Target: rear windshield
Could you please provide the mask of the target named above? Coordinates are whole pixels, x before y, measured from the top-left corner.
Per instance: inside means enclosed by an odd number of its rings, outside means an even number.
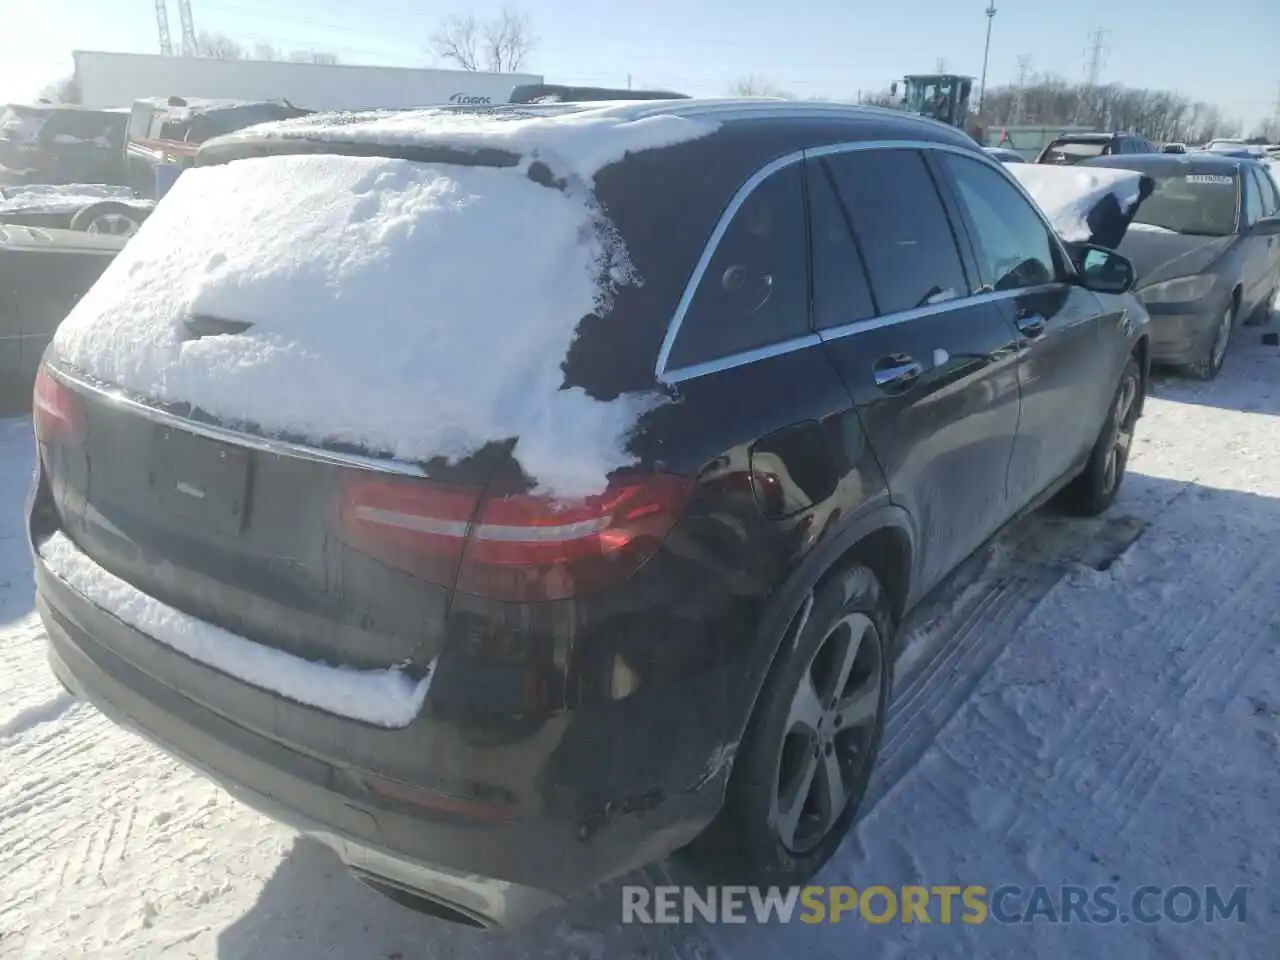
[[[1236,227],[1239,192],[1239,176],[1224,174],[1180,174],[1155,177],[1156,185],[1152,195],[1140,205],[1132,222],[1188,235],[1223,236],[1234,233]]]
[[[1043,158],[1043,162],[1056,163],[1077,163],[1086,158],[1100,156],[1109,144],[1105,142],[1054,142],[1046,151]]]

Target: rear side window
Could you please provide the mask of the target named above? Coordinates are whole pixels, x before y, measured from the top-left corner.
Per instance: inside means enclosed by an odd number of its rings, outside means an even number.
[[[824,158],[820,164],[828,171],[851,222],[866,264],[872,291],[881,315],[909,310],[963,296],[967,291],[966,279],[951,224],[926,164],[918,151],[885,149],[838,154]]]
[[[1056,274],[1052,243],[1044,223],[1023,196],[997,172],[981,162],[953,154],[940,154],[940,160],[955,186],[957,198],[968,217],[974,232],[974,243],[983,285],[996,292],[1052,283]]]
[[[838,197],[828,168],[820,162],[809,162],[807,170],[813,276],[813,310],[815,328],[823,330],[874,317],[876,311],[866,274],[864,261],[855,241],[849,216]]]
[[[809,332],[807,251],[802,166],[793,163],[768,177],[751,192],[733,217],[721,239],[689,305],[666,366],[671,369],[711,361],[805,335]]]

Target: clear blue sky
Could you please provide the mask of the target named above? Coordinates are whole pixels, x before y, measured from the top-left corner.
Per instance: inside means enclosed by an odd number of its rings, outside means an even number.
[[[905,73],[933,71],[940,57],[951,72],[981,73],[986,0],[917,0],[913,5],[862,0],[816,0],[792,4],[758,0],[519,0],[516,5],[530,16],[539,41],[528,67],[554,81],[625,85],[629,73],[635,85],[673,87],[695,95],[720,95],[743,75],[756,75],[803,96],[844,96],[885,86]],[[1178,91],[1214,103],[1249,126],[1271,113],[1280,94],[1280,0],[997,0],[988,83],[995,86],[1015,79],[1019,55],[1031,56],[1033,69],[1083,79],[1089,33],[1099,26],[1108,32],[1102,80]],[[442,15],[472,11],[481,17],[497,11],[502,1],[412,2],[408,0],[192,0],[196,29],[225,33],[250,45],[263,40],[285,48],[310,47],[334,52],[350,63],[434,65],[427,39]],[[43,83],[69,73],[72,48],[156,52],[155,0],[0,0],[0,100],[29,98]],[[171,26],[178,33],[177,0],[169,0]]]

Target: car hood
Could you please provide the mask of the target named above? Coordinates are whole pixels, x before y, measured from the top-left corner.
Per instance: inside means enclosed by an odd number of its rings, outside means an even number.
[[[1113,249],[1118,248],[1134,215],[1154,189],[1155,179],[1134,170],[1089,166],[1038,164],[1014,165],[1005,166],[1041,208],[1058,233],[1068,241],[1089,243]]]
[[[1139,286],[1174,278],[1201,273],[1210,267],[1232,244],[1234,236],[1210,237],[1181,234],[1141,226],[1128,231],[1119,247],[1119,252],[1132,261]]]

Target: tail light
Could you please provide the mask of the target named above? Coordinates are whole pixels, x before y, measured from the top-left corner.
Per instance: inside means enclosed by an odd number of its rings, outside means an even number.
[[[84,407],[80,397],[71,389],[54,377],[44,365],[38,371],[35,383],[33,401],[33,414],[35,435],[40,443],[51,445],[77,445],[84,439]]]
[[[570,502],[526,494],[482,500],[477,493],[420,481],[361,480],[346,487],[340,516],[345,541],[358,550],[429,581],[456,586],[460,591],[499,600],[526,602],[563,599],[615,584],[629,576],[652,555],[683,512],[692,485],[684,478],[660,474],[626,478],[612,484],[600,495]]]

